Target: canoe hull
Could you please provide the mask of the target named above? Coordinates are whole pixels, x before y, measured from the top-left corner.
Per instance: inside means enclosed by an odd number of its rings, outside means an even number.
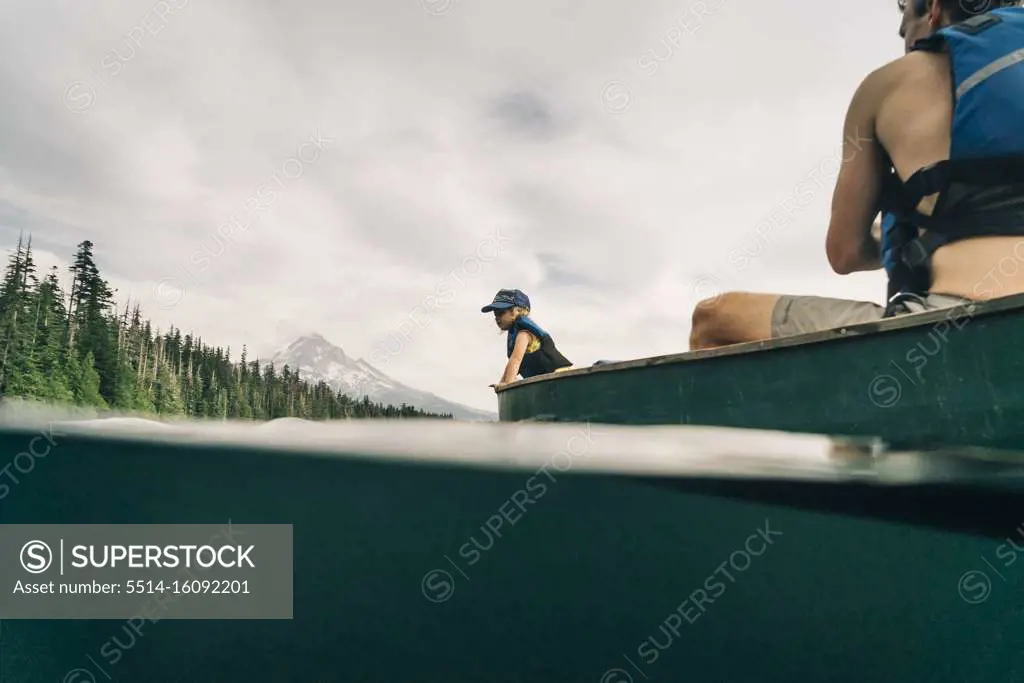
[[[678,424],[770,429],[798,432],[879,436],[896,445],[961,444],[1014,448],[1024,446],[1024,358],[1019,349],[1024,336],[1024,298],[1016,296],[966,308],[911,316],[770,342],[607,365],[518,382],[499,392],[499,416],[502,421],[527,420],[647,425]]]

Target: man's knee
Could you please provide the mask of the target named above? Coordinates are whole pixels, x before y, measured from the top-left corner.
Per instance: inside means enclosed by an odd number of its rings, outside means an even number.
[[[707,298],[698,302],[692,312],[691,322],[693,330],[698,330],[713,326],[716,320],[720,319],[723,306],[728,306],[730,297],[728,293]]]
[[[717,346],[728,342],[724,340],[731,335],[727,331],[734,326],[730,321],[742,312],[743,302],[750,296],[744,292],[728,292],[700,301],[694,308],[691,320],[690,349],[695,350]]]
[[[715,317],[715,312],[722,300],[727,295],[719,295],[711,298],[704,299],[698,302],[695,307],[692,314],[692,322],[695,326],[699,324],[704,324]]]
[[[741,310],[752,295],[747,292],[727,292],[700,301],[693,310],[693,321],[705,323],[723,318]]]
[[[708,322],[708,317],[706,313],[699,304],[693,311],[691,322],[691,328],[689,342],[689,346],[690,350],[698,350],[706,346]]]

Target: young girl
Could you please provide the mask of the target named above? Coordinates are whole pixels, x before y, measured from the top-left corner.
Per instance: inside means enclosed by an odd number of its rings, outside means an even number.
[[[507,331],[507,351],[508,361],[499,383],[488,385],[496,390],[502,386],[516,380],[517,375],[527,378],[571,368],[572,363],[559,352],[551,336],[528,317],[530,310],[530,299],[520,290],[501,289],[497,292],[492,302],[481,309],[484,313],[493,311],[498,328]]]

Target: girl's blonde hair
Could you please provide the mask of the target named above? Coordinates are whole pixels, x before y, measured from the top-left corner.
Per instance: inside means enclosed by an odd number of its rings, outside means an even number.
[[[530,310],[524,307],[519,306],[515,306],[511,309],[514,316],[514,320],[518,320],[520,317],[525,316],[529,314]],[[506,334],[506,331],[498,329],[496,334],[502,335]]]

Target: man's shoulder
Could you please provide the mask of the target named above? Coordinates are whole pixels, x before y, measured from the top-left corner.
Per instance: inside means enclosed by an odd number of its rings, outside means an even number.
[[[914,50],[892,61],[882,68],[888,68],[896,72],[903,72],[923,68],[933,68],[935,65],[948,62],[948,57],[945,52],[937,52],[921,50]]]
[[[907,77],[926,69],[934,68],[936,61],[942,59],[940,55],[915,51],[899,57],[875,69],[864,78],[858,90],[862,96],[867,96],[873,99],[882,99],[906,81]]]

